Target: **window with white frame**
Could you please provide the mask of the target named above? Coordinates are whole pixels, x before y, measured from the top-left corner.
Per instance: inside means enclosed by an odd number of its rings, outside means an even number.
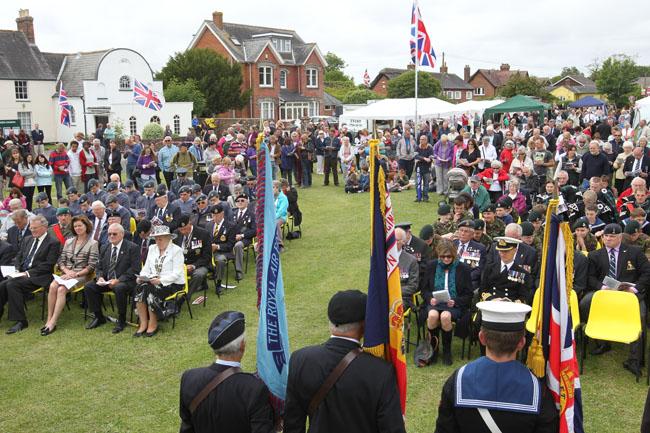
[[[19,121],[21,126],[20,127],[26,131],[30,131],[31,129],[31,112],[17,112],[17,117]]]
[[[174,134],[179,135],[180,133],[180,116],[178,115],[174,115],[173,118],[173,128]]]
[[[259,87],[273,87],[273,68],[270,66],[260,66],[258,70],[259,70]]]
[[[461,99],[461,91],[455,91],[454,94],[454,99],[459,100]]]
[[[319,114],[319,102],[317,101],[310,101],[309,106],[309,116],[311,117],[318,116]]]
[[[75,106],[69,105],[70,117],[70,121],[71,125],[76,125],[76,111],[74,107]]]
[[[466,100],[471,100],[473,96],[473,92],[471,91],[466,91]]]
[[[291,51],[291,40],[289,39],[274,39],[276,38],[272,39],[272,43],[277,52],[284,53],[290,53]]]
[[[485,95],[484,88],[482,87],[478,87],[474,89],[474,95],[481,96]]]
[[[15,88],[15,94],[16,100],[29,100],[28,96],[27,81],[25,80],[16,80],[15,82],[14,80]]]
[[[260,117],[263,119],[274,119],[274,102],[272,101],[262,101],[260,104]]]
[[[454,99],[454,92],[452,91],[447,90],[446,92],[445,90],[445,96],[449,99]]]
[[[130,135],[136,135],[137,133],[137,120],[135,116],[131,116],[129,119],[129,127]]]
[[[287,70],[283,70],[285,69],[281,70],[280,71],[279,80],[281,90],[282,89],[286,89],[287,87]]]
[[[119,90],[131,90],[131,81],[130,77],[126,76],[121,76],[119,80]]]
[[[150,122],[151,123],[156,123],[160,125],[161,122],[159,117],[155,115],[151,117]]]
[[[318,70],[315,68],[307,68],[306,71],[307,79],[306,83],[306,87],[311,88],[317,88],[318,86]]]

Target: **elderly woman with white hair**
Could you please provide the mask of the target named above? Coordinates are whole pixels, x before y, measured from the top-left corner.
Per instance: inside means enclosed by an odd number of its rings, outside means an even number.
[[[511,175],[521,179],[523,178],[523,168],[528,167],[531,171],[535,168],[532,160],[528,154],[526,146],[519,146],[510,166],[509,172]]]
[[[626,178],[624,170],[625,160],[633,153],[634,145],[631,141],[625,141],[622,146],[622,150],[617,156],[613,163],[612,167],[614,171],[614,186],[619,193],[623,191],[623,187]]]
[[[146,261],[136,280],[138,285],[134,299],[137,303],[139,322],[138,330],[132,335],[136,337],[153,337],[158,331],[158,320],[164,318],[163,305],[165,298],[183,289],[186,281],[182,248],[171,241],[177,236],[171,233],[168,226],[158,225],[153,227],[150,237],[155,240],[155,244],[149,247]]]
[[[350,166],[354,163],[356,156],[356,149],[351,145],[349,137],[343,136],[341,139],[341,146],[338,154],[341,164],[342,171],[344,176],[347,176]],[[398,145],[394,142],[394,146]]]
[[[479,178],[483,183],[483,186],[489,191],[491,202],[496,203],[497,199],[503,194],[504,188],[504,183],[509,179],[509,175],[503,168],[501,162],[497,160],[493,160],[490,167],[477,174]]]

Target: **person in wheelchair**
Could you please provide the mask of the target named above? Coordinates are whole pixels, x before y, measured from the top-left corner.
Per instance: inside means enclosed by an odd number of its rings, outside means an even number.
[[[425,301],[426,325],[431,337],[431,344],[433,348],[433,355],[431,359],[431,363],[437,362],[440,332],[442,327],[443,364],[449,365],[453,363],[451,349],[453,323],[458,321],[467,311],[470,305],[473,293],[471,275],[471,268],[457,258],[457,249],[452,242],[443,238],[438,244],[436,251],[438,258],[427,263],[420,287],[422,295]]]

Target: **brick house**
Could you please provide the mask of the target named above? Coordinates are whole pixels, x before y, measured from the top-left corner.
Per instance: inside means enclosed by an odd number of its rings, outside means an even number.
[[[453,103],[458,103],[473,99],[473,87],[457,75],[449,72],[445,62],[440,68],[440,72],[434,72],[418,71],[418,74],[430,74],[440,82],[443,94]],[[407,69],[391,68],[384,68],[379,71],[377,75],[370,84],[370,90],[382,96],[386,97],[388,92],[388,82],[405,72],[413,68],[413,65],[408,65]]]
[[[241,65],[243,77],[243,90],[251,89],[251,96],[249,102],[243,109],[222,113],[221,117],[256,118],[287,120],[322,115],[324,108],[324,69],[327,63],[316,43],[305,43],[294,30],[272,28],[223,22],[223,13],[216,11],[212,14],[212,20],[206,20],[201,24],[188,48],[209,48],[224,56],[232,64],[236,62]]]
[[[503,87],[512,76],[520,74],[526,77],[530,74],[524,70],[510,70],[510,64],[501,64],[500,69],[479,69],[470,76],[470,68],[466,64],[464,72],[465,80],[474,88],[474,98],[491,98],[497,96],[499,89]]]

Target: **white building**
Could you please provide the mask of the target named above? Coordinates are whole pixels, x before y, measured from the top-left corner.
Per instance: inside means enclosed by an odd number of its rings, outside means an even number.
[[[69,142],[76,131],[93,133],[99,124],[110,124],[114,127],[117,123],[121,123],[125,134],[141,133],[143,127],[152,122],[156,122],[163,126],[169,125],[174,133],[185,135],[191,125],[193,102],[163,102],[162,110],[156,111],[142,106],[133,101],[133,93],[134,79],[163,96],[163,82],[154,80],[153,72],[148,63],[141,54],[129,49],[121,48],[102,51],[65,55],[57,85],[61,82],[68,95],[68,102],[72,107],[71,128],[58,123],[58,141]],[[53,97],[54,106],[57,104],[58,94]],[[57,117],[60,112],[57,106]]]
[[[28,10],[22,10],[16,20],[18,31],[0,30],[0,126],[16,121],[29,133],[37,122],[44,133],[46,142],[70,142],[75,132],[93,133],[99,123],[122,124],[124,134],[141,133],[144,126],[155,120],[163,126],[169,125],[173,132],[184,135],[191,124],[192,102],[163,102],[163,110],[155,111],[141,106],[133,101],[133,84],[136,79],[162,96],[162,82],[154,80],[153,71],[144,57],[131,49],[123,48],[73,54],[40,52],[35,43],[33,20]],[[61,81],[67,93],[69,102],[73,107],[71,127],[61,125],[59,119],[58,92]]]

